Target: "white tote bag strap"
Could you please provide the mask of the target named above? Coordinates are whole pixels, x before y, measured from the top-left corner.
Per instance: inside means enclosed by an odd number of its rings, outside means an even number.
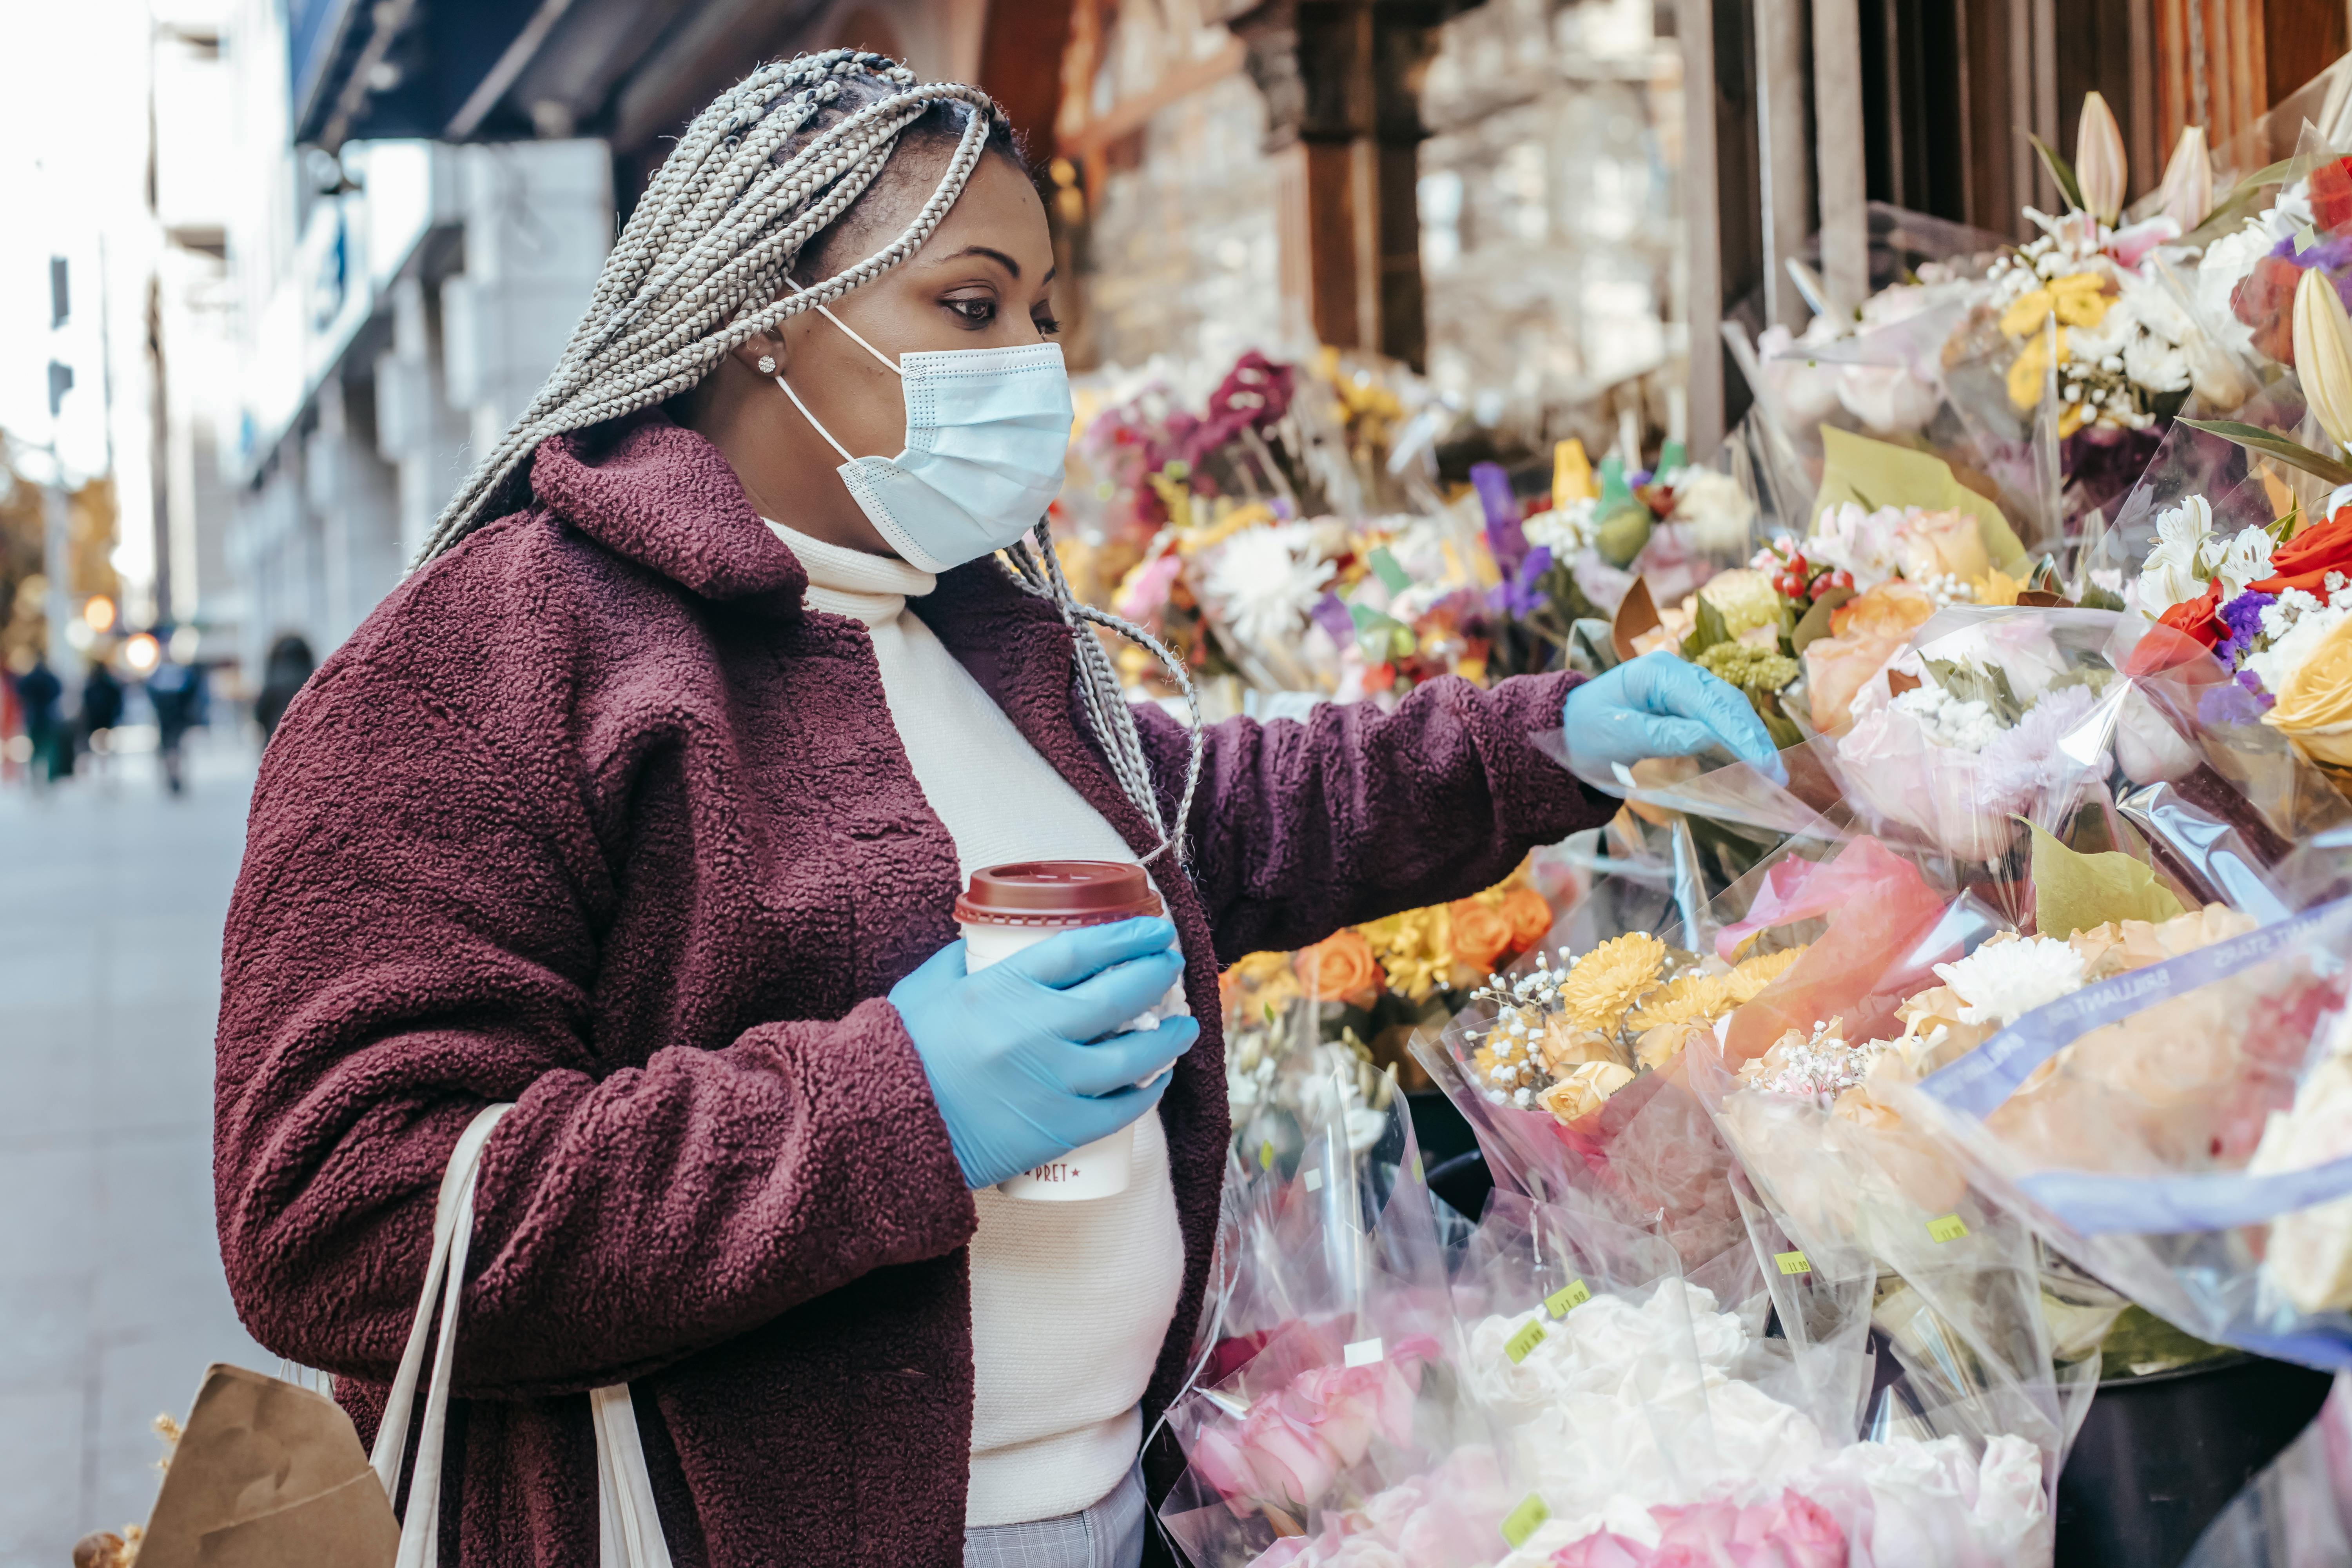
[[[436,1562],[439,1495],[448,1384],[473,1215],[473,1198],[481,1152],[493,1128],[512,1104],[487,1106],[466,1128],[452,1152],[439,1191],[426,1275],[411,1332],[387,1402],[371,1460],[389,1497],[395,1499],[415,1392],[431,1329],[436,1291],[441,1295],[440,1324],[412,1483],[403,1518],[397,1568],[423,1568]]]
[[[473,1216],[473,1202],[481,1153],[493,1128],[511,1104],[487,1106],[468,1125],[453,1150],[439,1192],[426,1276],[407,1344],[387,1402],[372,1460],[389,1497],[394,1496],[427,1341],[435,1322],[435,1294],[440,1295],[439,1325],[414,1475],[403,1518],[396,1568],[435,1568],[438,1562],[439,1499],[449,1378]],[[589,1396],[598,1456],[600,1568],[671,1568],[626,1384],[593,1390]]]
[[[598,1454],[600,1504],[600,1568],[671,1568],[671,1561],[658,1520],[630,1391],[625,1384],[593,1390],[589,1396]]]

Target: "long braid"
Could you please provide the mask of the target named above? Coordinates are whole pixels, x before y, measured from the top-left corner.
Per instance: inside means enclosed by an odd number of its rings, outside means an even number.
[[[1039,521],[1031,536],[1006,552],[1018,585],[1055,605],[1072,634],[1078,657],[1078,694],[1090,726],[1101,742],[1122,790],[1141,811],[1160,841],[1142,860],[1147,865],[1173,847],[1180,865],[1189,866],[1186,835],[1203,759],[1203,731],[1197,692],[1181,661],[1141,626],[1077,600],[1064,575],[1046,522]],[[1161,811],[1134,718],[1110,659],[1087,623],[1110,628],[1150,650],[1174,677],[1189,709],[1191,741],[1185,781],[1172,825]]]
[[[957,83],[919,83],[914,72],[869,52],[838,49],[762,67],[700,112],[652,180],[604,264],[583,318],[546,382],[436,521],[412,570],[425,565],[502,510],[542,441],[663,403],[698,384],[729,352],[793,316],[831,302],[914,255],[960,196],[1000,128],[1001,113],[986,93]],[[1188,860],[1183,842],[1203,758],[1198,697],[1182,666],[1144,629],[1075,599],[1041,520],[1034,539],[1010,551],[1020,586],[1054,603],[1076,642],[1079,701],[1123,791],[1160,837],[1145,864],[1174,847],[1180,865]],[[855,205],[887,164],[905,130],[945,103],[971,110],[941,179],[918,214],[888,245],[830,278],[780,300],[776,297],[805,246]],[[1110,627],[1147,647],[1174,673],[1189,705],[1193,740],[1181,798],[1172,827],[1162,813],[1139,735],[1110,661],[1089,624]],[[839,100],[850,81],[878,95],[791,145]]]
[[[698,384],[728,352],[795,314],[832,301],[906,259],[927,239],[963,189],[987,147],[997,109],[978,89],[951,83],[918,84],[912,72],[869,53],[836,50],[763,68],[698,114],[641,200],[602,270],[588,309],[548,380],[437,519],[416,562],[426,563],[495,512],[495,504],[544,439],[662,403]],[[778,300],[782,279],[808,241],[853,205],[887,163],[904,129],[942,102],[970,107],[957,147],[936,189],[904,231],[881,249],[802,292]],[[840,118],[780,160],[784,146],[842,96],[842,79],[860,77],[893,89]]]

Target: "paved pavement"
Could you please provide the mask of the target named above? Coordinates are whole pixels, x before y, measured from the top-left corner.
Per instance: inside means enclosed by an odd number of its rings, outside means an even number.
[[[252,756],[236,745],[198,751],[189,794],[173,801],[157,787],[153,756],[113,758],[121,776],[111,781],[77,779],[39,799],[19,784],[0,787],[0,1568],[66,1568],[73,1542],[86,1531],[144,1521],[158,1480],[154,1415],[184,1413],[206,1363],[225,1360],[275,1373],[278,1364],[242,1332],[228,1299],[216,1248],[210,1168],[212,1045],[222,923],[241,847]]]

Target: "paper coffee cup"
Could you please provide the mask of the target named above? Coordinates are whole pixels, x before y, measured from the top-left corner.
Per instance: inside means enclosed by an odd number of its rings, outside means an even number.
[[[966,942],[967,971],[974,973],[1064,931],[1131,919],[1162,916],[1165,908],[1141,867],[1131,863],[1080,860],[1038,860],[1005,864],[978,870],[953,909]],[[1010,1197],[1038,1201],[1082,1201],[1125,1192],[1130,1182],[1134,1130],[1131,1124],[1000,1184],[997,1190]],[[1120,1029],[1146,1028],[1185,1011],[1181,980],[1155,1006]]]

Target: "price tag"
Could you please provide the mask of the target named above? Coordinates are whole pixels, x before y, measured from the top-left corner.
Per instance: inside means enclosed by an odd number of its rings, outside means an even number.
[[[1381,1338],[1375,1337],[1346,1344],[1344,1351],[1344,1365],[1350,1368],[1376,1363],[1382,1360],[1384,1352],[1383,1342]]]
[[[1275,1149],[1270,1140],[1262,1142],[1258,1156],[1262,1170],[1270,1170],[1275,1159]]]
[[[1412,1174],[1416,1182],[1425,1182],[1425,1168],[1422,1156],[1416,1153],[1412,1167]]]
[[[1500,1531],[1508,1545],[1516,1551],[1550,1517],[1548,1507],[1538,1496],[1531,1493],[1501,1521]]]
[[[1967,1237],[1969,1233],[1969,1228],[1956,1213],[1929,1221],[1927,1227],[1931,1239],[1939,1244],[1948,1243]]]
[[[1591,1300],[1591,1293],[1584,1282],[1580,1279],[1545,1299],[1544,1306],[1554,1319],[1564,1318],[1570,1310]]]
[[[1546,1332],[1538,1321],[1531,1319],[1510,1336],[1505,1342],[1504,1348],[1512,1363],[1520,1363],[1546,1337]]]
[[[1308,1169],[1304,1174],[1304,1183],[1305,1190],[1310,1193],[1319,1191],[1324,1184],[1323,1173],[1320,1167]]]
[[[1811,1267],[1806,1255],[1801,1249],[1775,1253],[1774,1258],[1780,1272],[1786,1277],[1811,1273]]]

